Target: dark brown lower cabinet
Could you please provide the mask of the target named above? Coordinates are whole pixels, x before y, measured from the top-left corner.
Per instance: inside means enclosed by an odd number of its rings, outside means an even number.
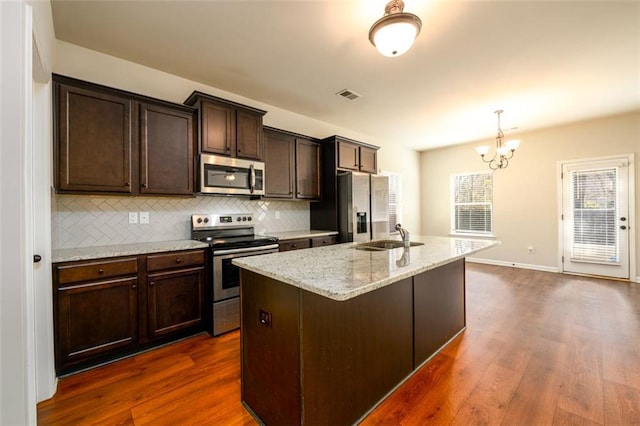
[[[62,365],[72,364],[107,352],[132,346],[137,343],[137,319],[138,315],[137,302],[137,276],[84,283],[59,288],[57,294],[57,364]]]
[[[202,289],[204,267],[192,269],[150,274],[148,276],[148,310],[149,332],[151,337],[157,337],[178,331],[201,323],[202,319]]]
[[[301,238],[285,240],[281,240],[279,244],[279,252],[288,251],[315,247],[319,247],[328,245],[332,245],[337,243],[337,235],[330,235],[328,236],[321,236],[309,238]]]
[[[59,263],[53,264],[54,306],[54,339],[56,371],[59,375],[94,366],[100,363],[187,335],[202,331],[203,295],[206,256],[204,250],[192,250],[182,252]]]
[[[279,242],[279,252],[288,251],[303,249],[311,247],[311,239],[307,238],[301,238],[297,239],[284,240]]]
[[[247,270],[241,270],[241,293],[242,315],[241,336],[242,360],[241,364],[242,400],[264,425],[343,425],[354,424],[420,366],[423,360],[440,350],[447,341],[465,327],[464,306],[464,260],[460,260],[344,301],[336,301]]]

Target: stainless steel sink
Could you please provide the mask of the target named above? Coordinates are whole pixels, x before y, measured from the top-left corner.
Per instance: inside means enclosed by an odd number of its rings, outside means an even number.
[[[368,242],[358,244],[353,247],[358,250],[377,251],[387,250],[404,247],[404,243],[402,241],[394,240],[378,240],[374,241]],[[424,243],[418,242],[410,242],[410,247],[424,245]]]

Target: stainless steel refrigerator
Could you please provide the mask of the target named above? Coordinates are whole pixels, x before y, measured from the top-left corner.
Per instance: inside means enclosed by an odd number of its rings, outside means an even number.
[[[388,213],[388,177],[384,176],[352,172],[348,172],[337,175],[338,187],[338,227],[340,242],[364,242],[377,239],[387,238],[389,234]]]

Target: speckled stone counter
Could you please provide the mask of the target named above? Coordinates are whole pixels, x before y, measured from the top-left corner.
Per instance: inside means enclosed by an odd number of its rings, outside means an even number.
[[[192,240],[177,240],[175,241],[166,241],[117,245],[89,247],[67,249],[57,249],[52,251],[52,263],[82,260],[86,260],[104,258],[152,253],[208,248],[208,244]]]
[[[365,251],[354,249],[355,243],[349,243],[311,249],[278,253],[234,259],[233,263],[240,267],[277,280],[338,301],[344,301],[387,285],[448,263],[499,244],[497,241],[412,235],[411,241],[420,242],[425,244],[409,248],[407,253],[404,248],[400,248],[382,251]]]
[[[338,231],[312,230],[302,230],[300,231],[271,232],[267,232],[264,234],[271,236],[278,237],[282,241],[305,238],[311,238],[325,236],[338,235]]]

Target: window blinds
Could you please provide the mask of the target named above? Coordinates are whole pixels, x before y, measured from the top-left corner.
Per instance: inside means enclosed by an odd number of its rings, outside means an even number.
[[[395,173],[386,172],[382,173],[387,176],[389,180],[388,224],[388,230],[390,234],[396,232],[395,227],[396,223],[401,223],[402,219],[401,214],[401,176]]]
[[[571,171],[571,180],[573,224],[573,238],[571,250],[571,260],[576,261],[583,261],[607,263],[619,263],[619,258],[617,224],[618,213],[617,196],[617,189],[618,169],[616,167],[594,170]]]
[[[473,173],[456,175],[453,180],[453,204],[452,208],[453,230],[455,232],[481,234],[492,234],[492,218],[493,176],[491,172],[484,173]]]

